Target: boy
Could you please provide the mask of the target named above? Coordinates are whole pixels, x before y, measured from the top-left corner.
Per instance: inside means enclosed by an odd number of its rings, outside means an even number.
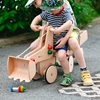
[[[73,20],[70,13],[65,9],[65,5],[66,6],[63,0],[43,0],[41,4],[42,7],[40,7],[44,10],[48,10],[43,12],[42,13],[34,18],[32,22],[30,28],[31,26],[31,29],[35,31],[39,31],[39,26],[37,25],[40,21],[45,20],[49,23],[49,25],[53,26],[54,30],[54,47],[57,51],[58,56],[58,60],[60,61],[62,68],[64,72],[63,77],[61,84],[61,85],[66,86],[67,86],[71,85],[73,80],[71,75],[69,71],[69,66],[68,62],[66,58],[66,52],[68,47],[68,43],[69,45],[73,51],[76,59],[78,62],[80,66],[82,81],[83,79],[83,85],[92,85],[94,84],[92,80],[91,76],[89,72],[89,70],[87,70],[87,69],[84,58],[83,57],[80,47],[78,43],[77,38],[73,37],[70,37],[72,29],[73,29]],[[32,43],[30,47],[32,48]]]

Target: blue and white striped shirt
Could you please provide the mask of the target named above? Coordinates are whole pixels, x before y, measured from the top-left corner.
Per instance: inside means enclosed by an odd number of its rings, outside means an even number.
[[[50,12],[46,11],[42,12],[40,15],[42,19],[43,20],[47,21],[49,24],[50,25],[54,28],[59,27],[65,23],[67,22],[65,21],[72,20],[73,20],[71,14],[65,9],[64,9],[59,16],[52,15]],[[62,32],[58,35],[56,35],[54,34],[53,38],[54,40],[54,44],[60,39],[64,37],[65,37],[65,36],[68,31],[69,30],[64,30],[66,31]]]

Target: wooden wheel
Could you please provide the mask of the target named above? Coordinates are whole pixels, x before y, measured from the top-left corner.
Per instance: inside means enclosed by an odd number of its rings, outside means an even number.
[[[48,67],[45,72],[45,79],[47,82],[48,83],[52,83],[56,80],[57,76],[57,68],[53,65],[52,65]]]
[[[71,73],[73,71],[73,67],[74,61],[72,56],[69,56],[68,60],[69,62],[69,69]]]

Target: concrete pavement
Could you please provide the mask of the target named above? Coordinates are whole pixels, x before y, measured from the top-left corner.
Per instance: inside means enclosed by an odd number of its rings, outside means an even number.
[[[37,39],[35,38],[37,37],[36,34],[32,33],[24,33],[22,34],[8,38],[1,38],[0,41],[0,47],[5,47],[5,46],[14,44],[25,41]]]

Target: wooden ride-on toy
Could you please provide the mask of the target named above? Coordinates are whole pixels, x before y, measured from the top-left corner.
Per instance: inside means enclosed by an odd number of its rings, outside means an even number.
[[[23,59],[21,56],[21,55],[27,51],[30,47],[26,49],[23,53],[15,57],[16,56],[9,56],[8,59],[7,64],[8,76],[9,78],[13,78],[15,80],[19,79],[20,81],[21,83],[21,81],[30,82],[32,79],[37,80],[39,77],[44,76],[46,81],[48,82],[46,83],[52,83],[56,80],[57,76],[57,70],[56,66],[59,66],[60,64],[57,58],[55,51],[53,49],[53,34],[52,29],[54,29],[50,26],[44,25],[41,30],[40,33],[41,31],[42,36],[40,38],[39,46],[37,48],[30,52],[24,55]],[[81,34],[79,40],[80,38],[80,45],[84,43],[87,39],[87,32],[88,31],[85,30],[81,31]],[[69,49],[69,52],[68,52],[71,58],[70,58],[69,62],[70,72],[72,72],[73,68],[73,57]],[[58,65],[56,64],[57,62],[58,64]]]
[[[46,25],[44,25],[41,31],[40,31],[42,35],[42,37],[40,39],[40,43],[38,47],[34,50],[25,55],[24,58],[22,58],[19,56],[15,57],[13,56],[9,56],[8,59],[7,67],[8,69],[8,77],[10,78],[14,78],[14,80],[20,79],[18,80],[22,81],[29,82],[33,79],[38,79],[40,75],[41,76],[45,76],[46,81],[49,83],[53,83],[55,80],[57,76],[57,70],[55,66],[55,58],[53,52],[53,35],[52,31],[50,31],[51,26],[50,26],[46,28]]]

